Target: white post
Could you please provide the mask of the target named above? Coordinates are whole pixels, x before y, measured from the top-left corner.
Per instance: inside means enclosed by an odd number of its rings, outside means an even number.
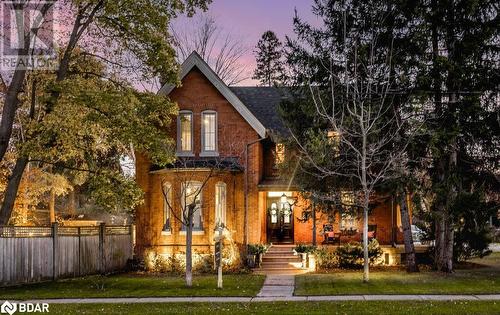
[[[223,229],[221,225],[218,230],[219,232],[219,237],[218,241],[219,245],[219,253],[218,272],[218,277],[217,286],[220,290],[221,289],[223,288],[222,269],[222,241],[223,235],[222,237]]]

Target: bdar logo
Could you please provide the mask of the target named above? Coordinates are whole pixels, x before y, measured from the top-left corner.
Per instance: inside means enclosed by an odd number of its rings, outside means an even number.
[[[0,312],[3,313],[7,313],[10,315],[14,314],[15,313],[17,309],[17,305],[14,303],[10,303],[9,301],[5,301],[1,306],[0,308]]]

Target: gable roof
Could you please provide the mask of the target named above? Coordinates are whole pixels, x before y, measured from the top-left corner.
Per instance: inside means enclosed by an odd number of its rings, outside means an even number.
[[[258,87],[244,87],[236,86],[230,88],[234,93],[260,121],[264,125],[266,129],[283,136],[288,135],[289,131],[280,116],[278,108],[282,100],[291,98],[290,90],[286,88],[266,87],[262,86]]]
[[[180,79],[182,80],[194,67],[198,68],[213,85],[226,99],[247,122],[262,138],[266,138],[266,128],[234,93],[217,75],[201,57],[197,52],[193,51],[183,63],[181,69]],[[159,90],[158,94],[163,95],[169,95],[175,87],[175,85],[170,84],[166,84]]]

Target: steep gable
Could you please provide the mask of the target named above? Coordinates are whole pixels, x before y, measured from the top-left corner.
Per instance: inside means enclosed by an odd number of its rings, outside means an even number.
[[[200,56],[194,51],[182,64],[180,77],[181,81],[195,66],[203,74],[224,97],[256,132],[262,138],[266,137],[266,128],[231,90],[216,74]],[[166,84],[159,90],[158,94],[163,95],[169,95],[174,89],[176,85]]]

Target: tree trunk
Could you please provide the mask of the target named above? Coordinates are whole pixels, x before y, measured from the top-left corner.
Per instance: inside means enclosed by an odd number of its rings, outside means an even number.
[[[23,173],[28,163],[28,158],[24,157],[19,157],[9,178],[6,189],[3,202],[0,211],[0,225],[7,225],[10,219],[15,202],[17,194],[18,189],[22,178]]]
[[[69,191],[68,202],[68,210],[69,214],[73,217],[76,216],[76,194],[75,189],[76,191],[76,186],[74,186],[72,190]]]
[[[55,213],[55,191],[53,187],[50,191],[49,207],[50,223],[52,224],[56,222]]]
[[[186,272],[185,276],[186,284],[187,287],[192,287],[192,237],[193,221],[193,212],[190,208],[188,218],[188,223],[186,227]]]
[[[416,262],[415,251],[412,235],[409,211],[407,203],[407,196],[404,189],[400,196],[400,200],[401,218],[403,230],[404,242],[406,257],[406,268],[407,272],[419,272],[418,266]]]
[[[369,280],[369,262],[368,241],[368,206],[369,205],[365,204],[364,209],[364,213],[363,234],[363,239],[364,261],[364,265],[363,282],[368,282]]]
[[[443,210],[440,215],[436,221],[436,233],[435,256],[435,266],[436,270],[444,272],[449,273],[453,271],[453,243],[454,235],[452,226],[452,222],[450,222],[450,218],[446,211],[447,210]]]

